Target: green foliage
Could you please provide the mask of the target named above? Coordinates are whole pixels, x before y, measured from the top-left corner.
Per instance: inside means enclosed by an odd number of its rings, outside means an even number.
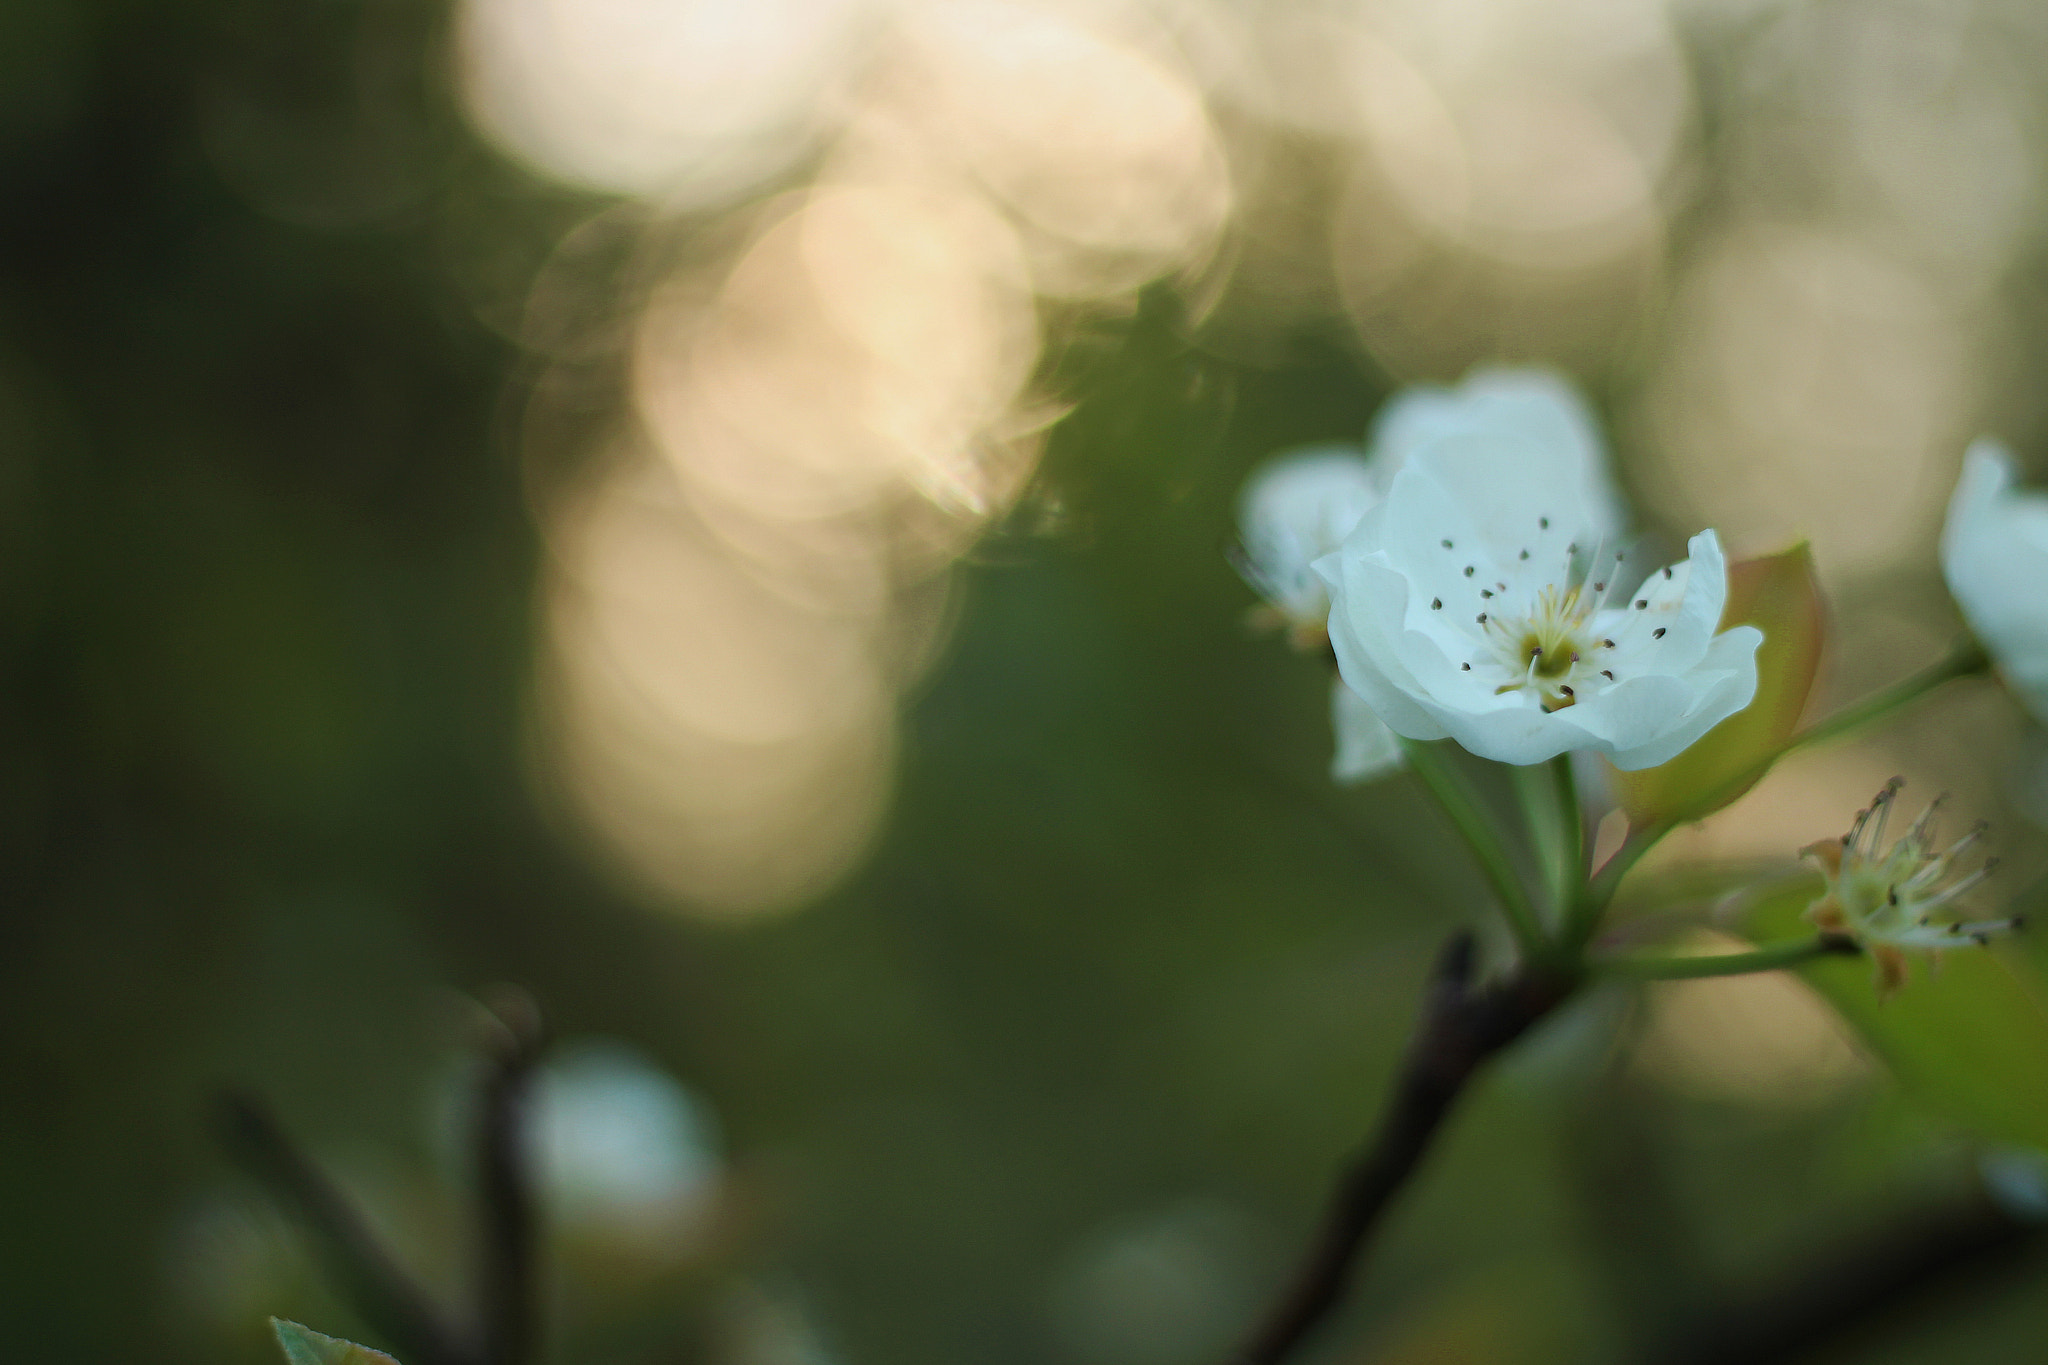
[[[1699,819],[1734,802],[1760,780],[1773,757],[1796,732],[1816,676],[1825,632],[1825,616],[1809,547],[1804,542],[1782,553],[1735,562],[1729,569],[1729,591],[1721,626],[1756,625],[1765,635],[1757,654],[1758,688],[1752,704],[1709,731],[1701,740],[1664,765],[1640,771],[1615,773],[1621,804],[1635,825]]]
[[[1880,999],[1868,959],[1823,958],[1800,969],[1800,975],[1830,1002],[1911,1094],[1930,1109],[1984,1137],[2048,1148],[2048,1008],[2044,1008],[2044,984],[2029,962],[2016,954],[1968,945],[1940,954],[1938,963],[1919,953],[1912,981],[1888,998]],[[1752,930],[1765,941],[1797,935],[1808,930],[1800,914],[1818,893],[1817,880],[1765,899],[1752,914]]]
[[[391,1356],[354,1343],[325,1335],[288,1320],[272,1317],[271,1324],[288,1365],[399,1365]]]

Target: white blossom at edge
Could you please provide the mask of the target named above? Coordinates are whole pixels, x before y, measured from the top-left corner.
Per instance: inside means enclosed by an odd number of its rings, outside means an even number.
[[[2037,718],[2048,723],[2048,493],[2018,489],[2010,454],[1996,442],[1981,438],[1969,447],[1947,514],[1941,541],[1942,568],[1950,590],[1975,635],[1994,660],[2002,677]]]

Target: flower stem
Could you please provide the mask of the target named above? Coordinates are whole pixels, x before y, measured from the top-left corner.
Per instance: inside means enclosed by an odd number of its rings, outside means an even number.
[[[1799,748],[1831,739],[1884,717],[1950,681],[1989,672],[1991,660],[1979,642],[1969,638],[1955,648],[1948,657],[1877,692],[1794,735],[1773,759]]]
[[[1548,954],[1536,912],[1500,838],[1498,827],[1484,812],[1475,793],[1436,745],[1403,738],[1399,741],[1410,766],[1466,842],[1507,915],[1509,925],[1525,954],[1533,958]]]
[[[1644,980],[1694,979],[1745,974],[1782,969],[1829,956],[1860,954],[1861,949],[1854,940],[1844,935],[1824,933],[1810,939],[1787,942],[1743,952],[1681,956],[1638,955],[1596,960],[1591,966],[1598,973]]]
[[[1559,861],[1558,902],[1560,923],[1569,925],[1576,916],[1586,881],[1586,859],[1584,815],[1570,753],[1560,753],[1551,760],[1549,766],[1555,789],[1559,826]]]

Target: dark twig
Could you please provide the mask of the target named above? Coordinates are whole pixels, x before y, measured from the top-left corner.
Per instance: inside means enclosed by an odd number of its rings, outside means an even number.
[[[1277,1365],[1308,1337],[1338,1302],[1354,1264],[1385,1210],[1420,1164],[1443,1120],[1481,1064],[1510,1044],[1572,992],[1573,980],[1526,967],[1494,983],[1473,986],[1475,943],[1468,931],[1452,937],[1440,954],[1425,992],[1417,1029],[1376,1133],[1339,1185],[1330,1210],[1307,1259],[1264,1324],[1233,1359],[1236,1365]]]
[[[1923,1210],[1885,1231],[1853,1239],[1838,1259],[1813,1264],[1765,1294],[1715,1305],[1686,1315],[1665,1342],[1646,1356],[1655,1365],[1776,1365],[1807,1358],[1814,1350],[1858,1334],[1882,1330],[1887,1320],[1927,1307],[1931,1300],[1965,1301],[1969,1289],[1989,1286],[2044,1249],[2048,1234],[2041,1226],[2018,1220],[1981,1195],[1965,1203]]]
[[[330,1268],[366,1321],[387,1338],[406,1365],[481,1365],[475,1354],[434,1307],[429,1297],[385,1250],[341,1191],[299,1150],[270,1111],[258,1099],[230,1091],[217,1099],[219,1128],[224,1145],[243,1168],[297,1214],[313,1230]]]
[[[480,1328],[483,1365],[526,1365],[533,1359],[537,1336],[537,1226],[528,1148],[527,1102],[542,1043],[541,1019],[532,999],[522,992],[505,989],[491,1001],[487,1071],[480,1090],[476,1133],[479,1189],[478,1254]]]

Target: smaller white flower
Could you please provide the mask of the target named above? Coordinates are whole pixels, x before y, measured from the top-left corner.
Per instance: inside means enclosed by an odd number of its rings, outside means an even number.
[[[1887,821],[1903,782],[1895,777],[1857,817],[1847,836],[1818,841],[1801,852],[1821,870],[1827,882],[1823,893],[1805,914],[1822,931],[1851,937],[1871,955],[1876,965],[1878,990],[1885,995],[1897,990],[1907,979],[1905,950],[1938,952],[1968,944],[1985,944],[1991,935],[2019,927],[2018,917],[1970,922],[1949,917],[1949,904],[1981,883],[1997,864],[1992,858],[1960,880],[1949,880],[1957,858],[1980,838],[1986,827],[1980,824],[1947,848],[1936,852],[1933,830],[1942,798],[1937,797],[1889,849],[1881,849]]]
[[[1947,583],[1976,637],[1995,661],[2002,677],[2037,718],[2048,724],[2048,493],[2018,490],[2010,454],[1995,441],[1980,439],[1970,446],[1948,510],[1941,542],[1942,565]]]
[[[1315,560],[1335,550],[1382,494],[1373,463],[1355,447],[1322,444],[1285,453],[1268,460],[1246,483],[1239,498],[1240,572],[1279,617],[1299,646],[1321,648],[1330,607],[1327,591],[1310,567]]]
[[[1313,561],[1335,550],[1381,495],[1374,463],[1353,447],[1325,444],[1275,456],[1249,479],[1240,496],[1240,572],[1265,601],[1265,609],[1300,650],[1327,650],[1328,592],[1312,568]],[[1339,679],[1333,681],[1331,718],[1335,741],[1331,778],[1344,786],[1366,782],[1402,766],[1398,741],[1367,705]]]

